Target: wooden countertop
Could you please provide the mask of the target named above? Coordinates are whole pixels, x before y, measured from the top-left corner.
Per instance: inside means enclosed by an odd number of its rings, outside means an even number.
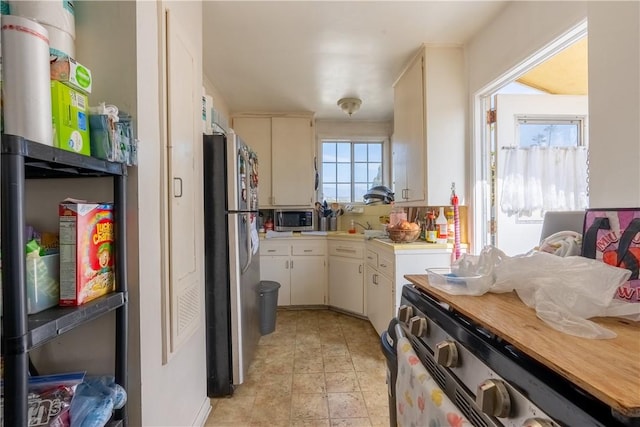
[[[590,319],[617,333],[617,338],[598,340],[575,337],[553,329],[537,317],[534,309],[527,307],[519,298],[515,292],[500,294],[488,293],[481,296],[463,296],[451,295],[429,285],[427,275],[405,275],[408,280],[438,300],[446,303],[459,312],[509,342],[515,347],[585,390],[622,414],[629,417],[640,417],[640,322],[633,322],[618,318],[602,318]]]

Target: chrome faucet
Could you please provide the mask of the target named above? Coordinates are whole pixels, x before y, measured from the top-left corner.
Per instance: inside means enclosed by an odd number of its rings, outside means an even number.
[[[361,227],[365,230],[371,230],[373,229],[371,225],[367,220],[366,225],[366,226],[358,222],[354,221],[352,222],[356,225],[359,225]]]

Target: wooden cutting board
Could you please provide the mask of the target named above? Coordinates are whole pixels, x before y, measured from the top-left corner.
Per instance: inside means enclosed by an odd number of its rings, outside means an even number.
[[[640,322],[633,322],[617,318],[596,318],[591,320],[616,333],[617,337],[613,339],[599,340],[580,338],[557,331],[536,317],[535,310],[526,306],[519,298],[515,292],[500,294],[488,293],[481,296],[461,296],[451,295],[430,286],[426,275],[406,275],[409,281],[439,301],[447,303],[453,308],[498,336],[506,340],[521,351],[577,385],[622,414],[629,417],[640,417]]]

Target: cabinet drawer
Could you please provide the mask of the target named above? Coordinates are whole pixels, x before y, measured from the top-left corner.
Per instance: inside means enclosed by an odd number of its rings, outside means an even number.
[[[326,251],[324,242],[295,242],[292,247],[292,255],[302,256],[307,255],[307,256],[316,255],[324,255]]]
[[[385,275],[390,278],[394,278],[394,260],[389,258],[386,258],[382,256],[378,256],[378,263],[377,268],[379,272]]]
[[[378,267],[378,255],[377,253],[367,249],[366,254],[366,264],[377,269]]]
[[[290,255],[290,245],[286,244],[267,244],[261,243],[260,248],[260,256],[275,255],[283,255],[287,256]]]
[[[341,243],[329,243],[329,255],[345,257],[352,258],[363,259],[364,255],[364,249],[362,246],[345,244]]]

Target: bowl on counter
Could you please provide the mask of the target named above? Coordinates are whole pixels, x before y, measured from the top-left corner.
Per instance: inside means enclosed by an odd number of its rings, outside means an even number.
[[[413,230],[407,230],[399,229],[387,228],[387,232],[390,240],[396,243],[408,243],[413,242],[417,240],[420,234],[421,229]]]

